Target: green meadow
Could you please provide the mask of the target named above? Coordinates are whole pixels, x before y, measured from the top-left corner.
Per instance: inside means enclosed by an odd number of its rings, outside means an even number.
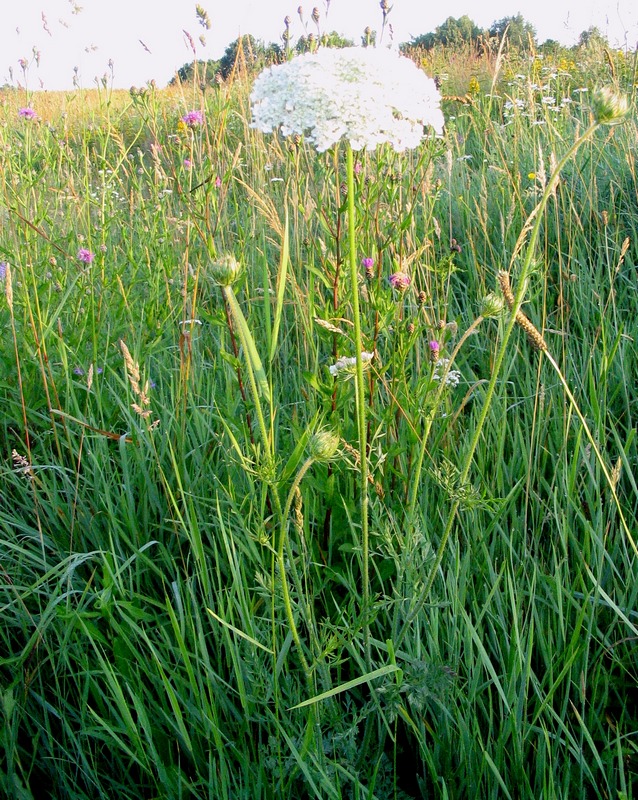
[[[107,86],[58,94],[3,89],[0,95],[0,400],[0,795],[11,800],[314,798],[333,800],[628,798],[638,797],[638,397],[638,214],[636,88],[633,56],[610,50],[535,54],[437,47],[416,57],[441,80],[446,131],[399,155],[386,146],[356,153],[350,192],[345,145],[318,154],[304,139],[263,134],[251,127],[251,76],[239,66],[226,81],[187,83],[117,92]],[[610,126],[591,98],[605,84],[629,97],[629,112]],[[362,385],[356,380],[356,319],[365,354]],[[351,223],[355,223],[356,280],[349,266]]]

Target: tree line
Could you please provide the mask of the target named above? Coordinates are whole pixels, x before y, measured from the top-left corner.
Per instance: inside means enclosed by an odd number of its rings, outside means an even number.
[[[228,45],[221,58],[195,61],[185,64],[177,70],[169,85],[191,82],[195,76],[201,84],[226,81],[238,72],[242,74],[253,74],[274,63],[280,63],[291,56],[313,51],[318,47],[352,47],[355,42],[334,31],[315,36],[311,33],[300,37],[292,46],[287,26],[279,43],[266,43],[249,34],[243,35]],[[500,45],[505,36],[508,46],[522,52],[541,51],[555,51],[562,48],[559,42],[550,39],[539,45],[534,26],[519,13],[496,21],[487,29],[480,28],[467,14],[459,18],[449,17],[432,32],[417,36],[398,47],[407,55],[442,47],[454,48],[470,46],[478,49]],[[593,26],[581,33],[575,48],[609,47],[608,41],[597,27]],[[376,32],[366,28],[361,39],[362,46],[373,46],[376,41]]]

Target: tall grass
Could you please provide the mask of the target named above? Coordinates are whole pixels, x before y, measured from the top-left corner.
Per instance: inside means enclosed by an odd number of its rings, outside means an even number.
[[[19,99],[6,95],[1,110],[0,259],[8,265],[0,308],[3,482],[0,516],[1,791],[11,798],[179,798],[634,797],[638,767],[636,519],[636,242],[638,238],[634,114],[622,126],[596,130],[566,165],[548,200],[528,264],[517,242],[556,165],[592,120],[585,92],[577,92],[566,70],[514,64],[490,61],[491,81],[465,99],[448,100],[446,137],[413,154],[359,154],[354,177],[357,257],[374,261],[353,288],[348,259],[345,151],[318,156],[303,143],[262,136],[249,127],[248,86],[243,80],[211,89],[147,90],[117,97],[97,92],[90,116],[39,107],[40,95],[30,98],[41,120],[18,119]],[[365,565],[361,533],[358,410],[353,380],[334,380],[327,367],[355,354],[351,297],[359,291],[363,346],[375,355],[365,374],[370,554]],[[501,301],[496,273],[508,268],[525,313],[543,337],[583,419],[548,360],[533,349]],[[244,266],[238,280],[222,291],[214,279],[228,254]],[[323,430],[339,434],[337,456],[322,461],[316,438]],[[401,268],[413,281],[403,294],[391,289],[387,277]],[[192,108],[204,112],[205,124],[188,128],[179,119]],[[77,259],[81,247],[96,254],[91,264]]]

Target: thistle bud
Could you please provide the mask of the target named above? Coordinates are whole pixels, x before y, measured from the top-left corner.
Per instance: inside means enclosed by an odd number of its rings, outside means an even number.
[[[242,267],[236,259],[231,254],[227,254],[220,257],[217,261],[213,262],[209,265],[209,274],[216,283],[221,286],[228,286],[235,282],[241,273]]]
[[[596,121],[600,124],[614,125],[622,122],[628,111],[628,104],[627,97],[619,93],[609,86],[605,86],[595,90],[592,97],[592,110]]]
[[[362,266],[364,267],[366,279],[371,281],[374,277],[374,259],[371,257],[366,257],[362,259]]]
[[[407,290],[411,283],[411,278],[407,273],[400,271],[392,274],[388,279],[391,287],[401,294]]]

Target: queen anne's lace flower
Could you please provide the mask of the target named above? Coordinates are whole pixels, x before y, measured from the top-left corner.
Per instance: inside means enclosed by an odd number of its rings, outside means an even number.
[[[440,95],[433,81],[409,59],[387,49],[363,48],[326,49],[314,53],[301,55],[288,62],[268,68],[256,78],[251,97],[254,127],[264,132],[270,132],[280,126],[284,136],[305,134],[318,151],[323,152],[344,137],[355,151],[366,147],[371,150],[381,143],[390,143],[397,152],[416,147],[423,137],[425,128],[430,127],[440,134],[443,128],[444,120],[440,107]]]
[[[435,381],[440,381],[444,375],[444,384],[453,388],[459,385],[462,377],[461,372],[457,370],[450,370],[448,367],[450,359],[446,358],[441,358],[436,362],[432,378]]]
[[[353,375],[356,367],[356,357],[340,357],[334,364],[329,366],[330,373],[333,377],[337,377],[341,376],[346,377]],[[363,351],[361,354],[361,358],[364,368],[369,365],[375,354],[373,353]]]

